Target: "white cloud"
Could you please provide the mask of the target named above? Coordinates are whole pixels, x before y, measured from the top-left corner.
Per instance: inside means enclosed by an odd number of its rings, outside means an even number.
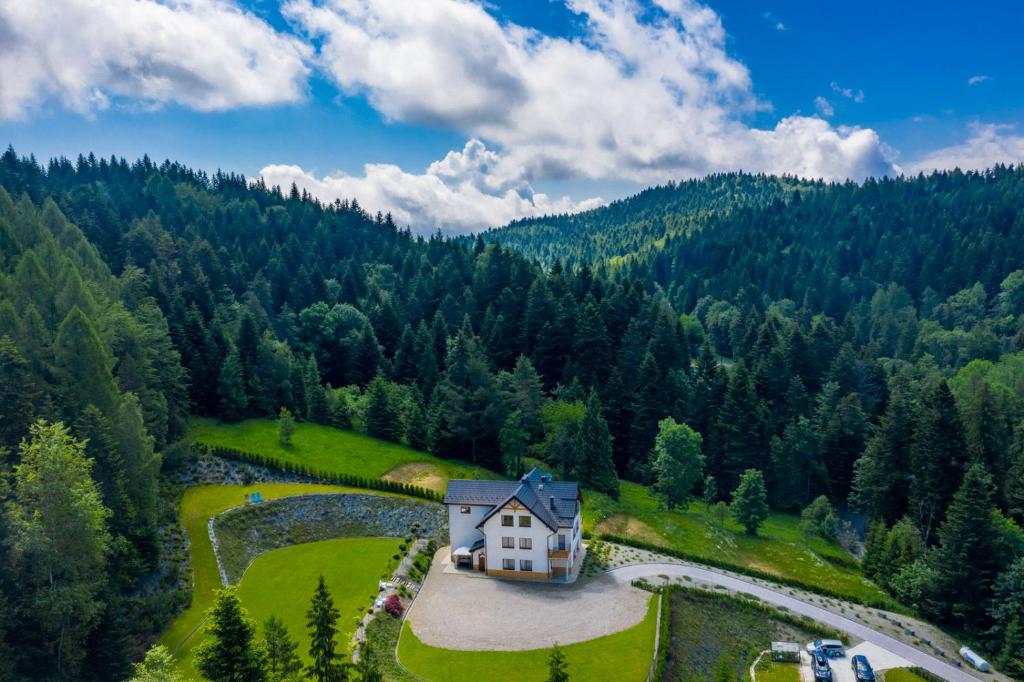
[[[974,123],[969,127],[970,136],[964,143],[932,151],[921,159],[907,164],[907,170],[913,173],[926,172],[938,169],[982,170],[998,163],[1024,163],[1024,136],[1012,134],[1014,126],[1004,125]]]
[[[816,110],[823,116],[827,118],[834,116],[834,109],[830,101],[823,96],[819,96],[814,99]]]
[[[991,80],[991,77],[987,75],[975,75],[971,77],[967,81],[969,86],[974,86]]]
[[[764,19],[773,24],[776,30],[781,32],[787,30],[786,25],[782,21],[777,19],[773,13],[769,11],[765,11],[762,15]]]
[[[653,0],[659,12],[648,12],[635,0],[567,0],[567,7],[587,21],[584,36],[569,40],[497,20],[479,3],[460,0],[287,0],[283,13],[318,44],[318,65],[347,94],[363,94],[388,120],[445,127],[487,143],[486,162],[454,184],[446,179],[449,165],[462,160],[460,151],[415,178],[444,197],[455,187],[467,189],[451,199],[460,201],[474,192],[492,198],[460,223],[497,224],[530,193],[529,186],[553,178],[625,179],[643,184],[736,169],[840,179],[878,175],[894,171],[874,131],[832,126],[818,117],[786,116],[772,129],[753,129],[744,120],[768,106],[755,96],[748,69],[726,53],[726,34],[717,13],[691,0]],[[370,184],[395,177],[395,167],[368,166],[360,187],[373,199],[359,201],[372,209],[389,207],[384,198],[398,199],[394,187],[382,192]],[[332,176],[330,188],[353,188],[357,178]],[[410,197],[402,197],[408,214],[416,213]],[[534,194],[526,210],[538,203]]]
[[[301,39],[276,32],[261,20],[227,0],[0,0],[0,119],[24,118],[46,101],[57,100],[70,109],[87,115],[110,106],[111,100],[126,98],[134,106],[157,106],[172,102],[200,110],[218,110],[243,105],[265,105],[302,99],[309,70],[305,62],[312,51]]]
[[[450,234],[469,233],[489,225],[503,224],[520,217],[587,210],[604,204],[600,197],[576,202],[567,197],[554,198],[534,191],[525,183],[494,184],[494,177],[488,174],[489,165],[499,159],[478,140],[470,140],[461,151],[452,151],[442,160],[434,163],[422,174],[411,174],[392,164],[366,164],[361,177],[339,173],[318,176],[295,165],[269,165],[261,170],[261,176],[269,186],[279,185],[286,191],[293,183],[326,201],[355,197],[367,210],[390,210],[396,223],[401,226],[410,225],[416,232],[425,233],[440,229]]]
[[[863,90],[857,90],[855,91],[851,88],[844,87],[833,81],[830,85],[833,92],[853,101],[857,103],[862,103],[864,99],[864,94]]]

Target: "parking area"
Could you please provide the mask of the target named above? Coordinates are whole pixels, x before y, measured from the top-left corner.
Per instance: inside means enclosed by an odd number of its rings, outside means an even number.
[[[435,555],[432,567],[408,616],[408,621],[417,637],[428,645],[459,650],[524,650],[585,641],[624,630],[641,622],[646,613],[651,594],[628,585],[607,574],[581,578],[573,584],[542,584],[485,577],[451,571],[448,548],[443,548]]]
[[[857,682],[851,666],[851,658],[856,655],[864,655],[868,660],[872,668],[877,673],[889,669],[912,666],[909,661],[879,646],[869,642],[863,642],[847,649],[844,657],[830,659],[833,676],[833,682]],[[814,677],[811,667],[811,657],[805,649],[801,655],[801,682],[814,682]]]

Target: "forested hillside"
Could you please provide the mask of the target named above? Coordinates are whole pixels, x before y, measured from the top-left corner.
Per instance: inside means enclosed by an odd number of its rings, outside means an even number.
[[[791,178],[733,173],[653,187],[601,208],[574,214],[553,215],[516,221],[504,227],[489,230],[482,235],[485,241],[505,245],[549,267],[557,260],[570,267],[597,261],[617,261],[623,257],[660,249],[667,238],[699,231],[713,215],[729,213],[743,206],[763,207],[778,199],[783,199],[796,190],[810,191],[823,184]]]
[[[26,678],[41,670],[70,679],[121,679],[173,605],[173,588],[154,588],[160,575],[158,469],[175,466],[188,413],[233,420],[290,410],[300,419],[356,429],[515,475],[530,454],[590,488],[616,496],[620,477],[652,485],[670,507],[703,490],[710,503],[759,484],[749,469],[760,469],[772,507],[800,512],[822,494],[820,532],[837,530],[828,506],[861,508],[873,518],[864,569],[905,603],[983,643],[1012,671],[1024,646],[1020,615],[1024,593],[1024,359],[1024,168],[829,186],[722,175],[720,195],[702,199],[682,185],[652,190],[641,220],[654,232],[583,249],[574,268],[555,261],[548,268],[494,243],[418,238],[347,200],[325,205],[293,189],[284,192],[229,175],[208,176],[174,164],[85,157],[42,165],[8,151],[0,160],[0,391],[0,434],[11,473],[1,536],[10,559],[2,564],[5,663]],[[674,462],[682,442],[699,443],[699,456]],[[70,534],[57,522],[69,513],[84,530]],[[617,217],[623,236],[635,230]]]

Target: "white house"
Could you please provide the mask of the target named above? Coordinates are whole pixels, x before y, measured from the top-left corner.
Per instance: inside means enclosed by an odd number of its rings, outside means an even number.
[[[448,507],[452,560],[456,565],[467,566],[491,576],[544,580],[568,580],[574,578],[582,561],[582,499],[577,482],[553,481],[550,474],[542,474],[536,467],[517,481],[450,480],[444,500]]]

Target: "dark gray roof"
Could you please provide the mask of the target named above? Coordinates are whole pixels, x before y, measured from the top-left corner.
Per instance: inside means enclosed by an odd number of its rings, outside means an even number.
[[[454,479],[449,481],[444,501],[448,504],[488,505],[494,507],[481,521],[480,526],[493,514],[513,499],[517,499],[546,525],[553,530],[570,525],[575,517],[579,492],[578,484],[574,482],[554,481],[535,468],[517,481],[483,481]]]

